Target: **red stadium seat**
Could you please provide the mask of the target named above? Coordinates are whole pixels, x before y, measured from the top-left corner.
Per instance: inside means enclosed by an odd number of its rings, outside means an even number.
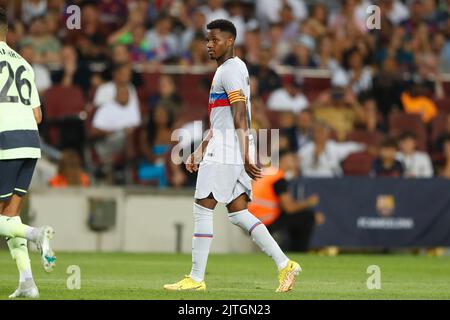
[[[366,144],[366,145],[371,146],[378,146],[383,138],[383,134],[379,132],[370,132],[362,130],[355,130],[353,131],[347,135],[347,140],[349,141],[353,141]]]
[[[407,114],[400,112],[396,112],[389,115],[389,133],[392,137],[397,138],[403,133],[407,131],[412,132],[417,136],[418,145],[418,149],[423,151],[426,150],[427,142],[427,133],[425,124],[423,123],[420,115],[414,114]]]
[[[435,143],[439,136],[445,133],[446,132],[447,122],[447,114],[445,113],[440,113],[437,117],[432,120],[431,125],[431,143]]]
[[[52,120],[56,120],[68,117],[79,117],[81,112],[85,110],[85,102],[82,90],[77,86],[69,86],[55,85],[47,90],[44,97],[45,115],[48,119]]]
[[[359,152],[355,153],[349,155],[342,163],[342,168],[345,176],[366,176],[370,173],[374,159],[376,158],[372,155],[367,152]]]

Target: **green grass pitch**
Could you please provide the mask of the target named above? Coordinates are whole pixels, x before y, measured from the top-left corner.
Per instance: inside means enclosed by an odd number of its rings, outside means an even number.
[[[40,265],[38,256],[34,251],[31,255],[34,277],[39,287],[42,299],[213,299],[294,299],[298,300],[313,299],[450,299],[450,257],[433,257],[406,255],[342,255],[335,257],[322,257],[310,254],[302,255],[290,253],[290,257],[300,262],[304,269],[294,290],[286,294],[274,293],[277,284],[277,272],[271,259],[262,254],[210,255],[207,273],[207,292],[165,292],[162,288],[163,284],[177,281],[190,270],[190,255],[157,254],[97,253],[59,253],[56,268],[52,274],[46,274]],[[18,277],[17,270],[7,251],[0,251],[0,299],[6,299],[15,288]],[[381,270],[381,290],[368,290],[366,284],[369,276],[366,272],[368,265],[378,265]],[[69,275],[65,272],[70,265],[78,265],[81,269],[81,290],[68,290],[66,284]]]

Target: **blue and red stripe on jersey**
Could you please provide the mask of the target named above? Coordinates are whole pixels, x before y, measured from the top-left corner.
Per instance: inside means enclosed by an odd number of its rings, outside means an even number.
[[[208,111],[209,116],[213,108],[222,107],[230,107],[230,103],[227,95],[224,91],[223,93],[210,93],[209,97],[208,110]]]

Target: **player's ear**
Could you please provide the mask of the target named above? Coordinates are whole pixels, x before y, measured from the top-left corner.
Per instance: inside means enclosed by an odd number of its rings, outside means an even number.
[[[228,36],[227,43],[227,44],[229,47],[233,46],[234,40],[234,39],[231,35],[229,38]]]

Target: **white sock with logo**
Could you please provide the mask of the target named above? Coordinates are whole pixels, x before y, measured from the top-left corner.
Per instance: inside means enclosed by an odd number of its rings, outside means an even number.
[[[194,233],[192,241],[192,267],[190,276],[194,281],[199,282],[204,280],[205,273],[209,252],[213,237],[213,210],[205,208],[194,202],[193,210],[194,216]]]
[[[253,240],[261,249],[264,252],[272,258],[276,264],[279,270],[280,270],[287,266],[289,259],[283,252],[279,246],[270,234],[265,225],[258,219],[246,209],[238,212],[229,213],[229,219],[231,223],[240,227],[249,233]]]

